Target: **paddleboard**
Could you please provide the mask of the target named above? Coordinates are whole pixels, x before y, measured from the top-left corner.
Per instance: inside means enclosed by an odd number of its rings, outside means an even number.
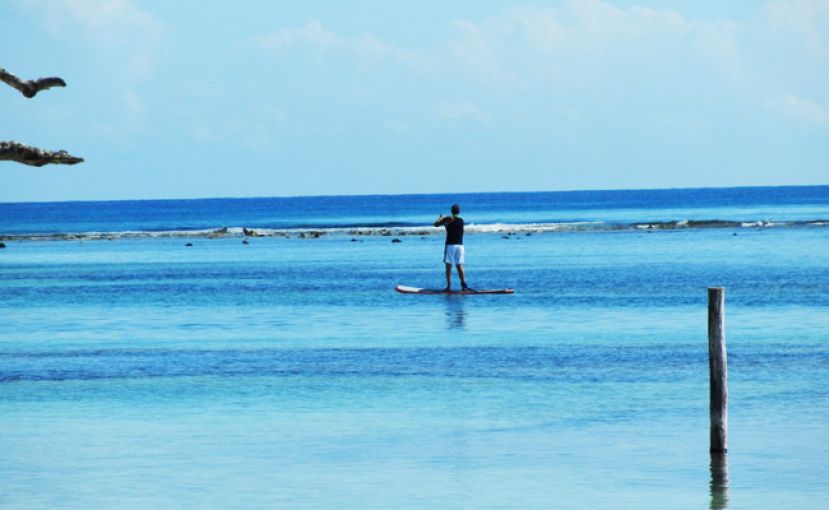
[[[397,285],[395,288],[396,292],[407,294],[459,294],[463,295],[478,294],[513,294],[515,289],[478,289],[456,290],[446,291],[443,289],[427,289],[401,285]]]

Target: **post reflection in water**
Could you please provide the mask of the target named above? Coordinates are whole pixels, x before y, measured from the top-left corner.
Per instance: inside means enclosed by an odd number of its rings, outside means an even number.
[[[728,474],[727,455],[723,453],[711,453],[710,471],[711,475],[710,489],[711,497],[711,501],[710,506],[711,510],[723,510],[728,508]]]
[[[448,295],[445,296],[447,325],[447,329],[454,330],[462,330],[466,328],[466,313],[464,307],[465,300],[463,296],[456,296]]]

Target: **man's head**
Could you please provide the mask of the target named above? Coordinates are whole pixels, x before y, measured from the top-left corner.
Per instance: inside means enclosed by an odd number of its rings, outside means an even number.
[[[460,206],[457,204],[455,204],[451,206],[451,211],[453,215],[457,215],[460,214]]]

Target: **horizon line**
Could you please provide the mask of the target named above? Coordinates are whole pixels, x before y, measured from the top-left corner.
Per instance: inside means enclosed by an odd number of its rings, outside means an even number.
[[[643,187],[633,188],[588,188],[561,190],[532,190],[496,191],[465,191],[453,193],[397,193],[333,194],[250,196],[229,196],[170,198],[143,198],[48,200],[0,201],[1,205],[24,204],[65,203],[100,203],[123,202],[142,202],[232,200],[287,199],[316,198],[359,197],[413,197],[438,196],[491,195],[526,194],[541,193],[558,193],[563,194],[572,193],[595,192],[677,191],[752,189],[792,188],[814,188],[829,187],[828,184],[819,184],[757,185],[718,186],[704,187],[695,186],[685,187],[647,188]]]

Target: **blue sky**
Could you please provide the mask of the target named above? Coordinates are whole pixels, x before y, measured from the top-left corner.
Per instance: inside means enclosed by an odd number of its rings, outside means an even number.
[[[0,66],[24,78],[59,74],[70,84],[27,100],[8,87],[0,87],[0,140],[16,140],[49,149],[66,149],[88,161],[72,167],[30,167],[0,161],[0,202],[19,201],[448,192],[829,184],[829,0],[755,1],[621,1],[579,0],[544,2],[470,1],[401,3],[384,1],[220,2],[11,0],[0,2],[0,43],[5,50]]]

